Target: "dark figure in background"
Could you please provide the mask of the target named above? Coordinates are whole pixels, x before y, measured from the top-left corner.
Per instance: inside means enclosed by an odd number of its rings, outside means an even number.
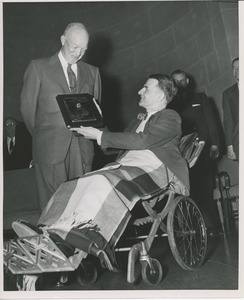
[[[223,109],[223,120],[224,126],[225,138],[227,149],[227,155],[229,159],[234,160],[239,160],[239,58],[233,59],[232,66],[233,73],[236,83],[227,89],[223,93],[223,103],[222,101]]]
[[[18,169],[29,168],[32,158],[31,137],[23,123],[17,122],[14,118],[8,117],[4,120],[4,128],[6,137],[3,142],[3,165],[5,171],[10,170]]]
[[[48,201],[61,184],[69,179],[81,176],[87,172],[91,171],[94,154],[94,148],[93,141],[88,140],[81,136],[77,136],[66,127],[55,97],[60,94],[83,93],[90,93],[99,103],[101,99],[101,86],[100,73],[97,67],[84,63],[81,60],[88,47],[89,35],[84,25],[80,23],[71,23],[66,28],[61,38],[62,47],[60,51],[52,56],[47,58],[36,59],[31,61],[24,75],[24,83],[21,95],[21,112],[25,123],[33,138],[33,158],[36,176],[38,197],[41,211],[44,208]]]
[[[215,176],[216,168],[215,161],[219,155],[219,149],[220,145],[218,129],[215,116],[209,100],[204,93],[196,93],[190,86],[188,78],[184,71],[176,70],[171,75],[178,85],[178,91],[175,98],[168,107],[176,110],[180,114],[182,121],[182,129],[183,135],[196,131],[200,139],[205,141],[205,146],[196,165],[190,169],[191,196],[198,204],[202,211],[207,228],[211,231],[219,231],[219,222],[216,211],[216,206],[213,197],[213,192],[215,185]]]

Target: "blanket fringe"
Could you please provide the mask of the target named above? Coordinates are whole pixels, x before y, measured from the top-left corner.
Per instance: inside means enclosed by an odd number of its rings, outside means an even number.
[[[38,275],[23,275],[22,283],[22,287],[17,281],[17,287],[19,291],[35,291],[36,289],[36,282],[39,277]]]
[[[84,217],[77,212],[75,212],[69,217],[68,217],[60,219],[55,223],[50,226],[49,229],[56,229],[61,230],[68,233],[71,229],[83,229],[88,228],[93,230],[98,231],[98,227],[92,223],[92,220],[84,220]]]

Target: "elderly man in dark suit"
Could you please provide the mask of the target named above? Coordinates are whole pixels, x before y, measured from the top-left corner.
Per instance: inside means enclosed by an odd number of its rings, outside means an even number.
[[[227,148],[227,154],[229,159],[234,160],[239,160],[239,58],[233,59],[232,66],[233,73],[236,83],[227,89],[223,93],[223,103],[222,101],[223,109],[223,119],[225,135],[225,139]]]
[[[67,129],[55,97],[60,94],[81,93],[88,93],[92,95],[100,102],[101,98],[101,85],[100,74],[98,68],[80,61],[88,47],[89,35],[84,25],[80,23],[71,23],[66,28],[61,38],[62,47],[60,51],[52,56],[47,58],[36,59],[31,61],[24,75],[24,83],[21,95],[21,112],[25,123],[33,138],[33,157],[36,176],[38,195],[41,210],[44,208],[51,196],[57,189],[60,185],[68,179],[83,175],[85,173],[91,171],[94,153],[93,142],[75,134]]]
[[[216,209],[214,205],[213,197],[213,193],[215,181],[215,170],[216,168],[215,161],[219,155],[219,150],[220,144],[218,128],[213,109],[209,100],[204,93],[196,93],[191,87],[189,79],[185,72],[181,70],[176,70],[171,75],[178,85],[178,91],[177,95],[170,105],[170,107],[176,110],[180,114],[182,121],[182,127],[183,135],[192,132],[196,132],[201,140],[205,140],[205,146],[196,165],[190,170],[191,196],[199,205],[205,218],[206,225],[209,229],[209,231],[219,231],[219,223],[217,219]]]
[[[6,136],[3,142],[3,163],[5,171],[10,170],[29,168],[31,164],[32,158],[31,137],[24,124],[18,121],[11,117],[7,117],[4,121],[4,129]]]

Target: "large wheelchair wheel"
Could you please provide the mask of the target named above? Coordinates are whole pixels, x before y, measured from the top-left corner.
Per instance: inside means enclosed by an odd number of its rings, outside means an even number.
[[[76,274],[76,278],[78,283],[83,286],[89,286],[93,285],[96,281],[98,276],[98,272],[97,269],[92,262],[88,261],[82,261],[79,266],[76,270],[75,272]]]
[[[169,244],[172,252],[177,262],[183,269],[188,270],[193,270],[200,267],[203,263],[205,258],[207,247],[207,237],[205,225],[202,215],[198,207],[193,200],[188,197],[182,196],[178,196],[173,202],[167,217],[167,228]]]

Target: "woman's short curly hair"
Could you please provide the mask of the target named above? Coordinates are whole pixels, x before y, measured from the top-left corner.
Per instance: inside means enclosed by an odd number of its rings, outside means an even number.
[[[178,88],[176,83],[175,80],[167,75],[163,74],[153,74],[148,77],[150,78],[158,80],[159,83],[158,84],[159,86],[165,94],[167,103],[171,102],[177,93]]]

